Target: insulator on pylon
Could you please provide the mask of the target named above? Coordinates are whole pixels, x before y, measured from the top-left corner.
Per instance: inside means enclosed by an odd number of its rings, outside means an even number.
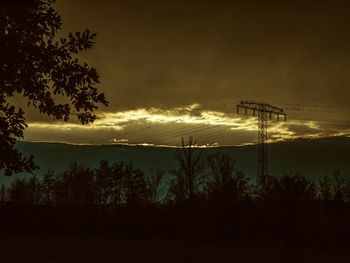
[[[287,116],[283,111],[283,109],[273,106],[269,104],[262,103],[258,103],[253,101],[240,101],[239,107],[245,109],[246,116],[248,109],[253,111],[253,116],[256,116],[256,112],[258,112],[258,156],[258,174],[257,181],[259,187],[263,187],[266,183],[267,178],[268,174],[267,151],[267,147],[266,143],[268,139],[267,124],[268,116],[271,121],[273,113],[277,115],[277,121],[279,121],[279,115],[283,115],[285,121],[287,120]]]

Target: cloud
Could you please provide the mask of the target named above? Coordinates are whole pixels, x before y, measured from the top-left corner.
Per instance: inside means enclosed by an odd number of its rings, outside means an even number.
[[[63,141],[71,143],[101,143],[105,144],[112,143],[146,144],[153,145],[178,145],[181,137],[194,136],[200,144],[217,145],[227,145],[252,143],[256,142],[257,132],[257,121],[255,117],[205,109],[199,103],[167,109],[155,108],[144,108],[115,112],[103,112],[98,115],[98,119],[92,124],[84,125],[73,123],[52,123],[38,122],[30,123],[25,135],[25,140],[36,140]],[[321,122],[291,119],[286,122],[271,121],[268,128],[269,142],[302,138],[314,138],[339,135],[350,134],[350,129],[343,127],[332,128]]]
[[[130,143],[178,144],[180,136],[194,135],[200,142],[214,144],[231,144],[254,143],[257,139],[257,119],[234,114],[236,101],[242,99],[257,100],[290,108],[287,123],[269,123],[269,141],[292,139],[302,137],[318,137],[348,134],[350,125],[343,122],[348,119],[349,114],[350,50],[349,17],[346,3],[327,3],[320,2],[316,5],[310,1],[287,2],[263,1],[205,1],[189,0],[167,1],[153,0],[135,3],[131,1],[109,1],[78,0],[74,1],[57,1],[57,7],[63,19],[63,36],[70,31],[89,29],[98,35],[93,49],[81,54],[80,59],[95,67],[99,73],[101,82],[98,88],[105,93],[110,103],[109,108],[101,107],[95,124],[85,126],[75,123],[57,123],[32,109],[24,108],[29,125],[24,137],[29,140],[56,140],[70,142],[108,143],[125,139]],[[328,112],[320,111],[320,107],[305,107],[305,105],[336,105]],[[17,103],[27,105],[24,99],[16,98]],[[345,105],[347,109],[339,109],[339,105]]]
[[[89,130],[96,130],[96,131],[108,129],[120,131],[124,128],[122,126],[114,125],[108,125],[108,123],[102,124],[90,124],[84,125],[71,123],[59,122],[54,123],[48,122],[50,123],[38,122],[31,122],[29,123],[28,124],[28,128],[31,129],[56,130],[54,131],[73,131],[80,130],[81,132]]]
[[[93,50],[84,53],[82,59],[96,67],[101,76],[100,89],[105,92],[111,103],[109,108],[103,110],[112,112],[153,107],[170,108],[197,102],[208,107],[213,103],[222,104],[227,100],[250,99],[268,101],[283,101],[294,103],[348,104],[350,77],[348,73],[350,54],[348,47],[350,43],[349,28],[350,19],[347,3],[319,1],[316,6],[312,1],[205,1],[189,0],[167,1],[153,0],[136,3],[132,1],[98,1],[78,0],[74,1],[58,1],[57,6],[62,16],[64,32],[87,29],[99,33]]]

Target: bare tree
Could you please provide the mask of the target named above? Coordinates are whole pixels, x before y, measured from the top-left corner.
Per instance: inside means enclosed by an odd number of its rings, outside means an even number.
[[[173,171],[173,175],[176,176],[171,189],[175,195],[182,195],[186,199],[192,200],[194,196],[200,189],[204,171],[205,167],[205,153],[203,149],[198,148],[195,140],[190,135],[187,145],[182,137],[181,139],[181,148],[177,149],[175,153],[175,159],[179,162],[179,167],[177,171]],[[182,190],[182,193],[178,192]]]
[[[164,187],[162,188],[166,187],[162,184],[164,180],[165,173],[166,172],[160,169],[155,170],[157,171],[152,171],[150,175],[146,180],[150,202],[154,204],[159,203],[161,199],[161,188]]]
[[[226,199],[226,201],[241,201],[249,198],[250,194],[250,188],[249,179],[241,172],[236,169],[235,165],[235,161],[226,153],[219,152],[215,154],[207,156],[207,162],[209,167],[210,175],[209,180],[207,186],[209,195],[213,195],[221,201],[224,201],[221,199]]]

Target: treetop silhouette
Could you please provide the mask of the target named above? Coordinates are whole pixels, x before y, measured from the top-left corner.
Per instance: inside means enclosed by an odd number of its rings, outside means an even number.
[[[93,113],[99,103],[107,106],[108,104],[104,94],[99,92],[96,87],[99,82],[99,77],[95,68],[79,61],[78,54],[83,51],[92,48],[96,34],[87,30],[83,32],[69,33],[68,37],[58,39],[57,34],[62,24],[62,19],[54,8],[55,0],[5,0],[0,2],[0,134],[0,169],[5,169],[5,174],[10,175],[14,172],[26,171],[31,172],[35,167],[32,157],[26,159],[14,146],[17,138],[23,138],[23,131],[27,126],[23,109],[14,105],[13,100],[20,96],[26,98],[28,106],[34,107],[41,113],[52,117],[56,120],[69,121],[71,114],[76,115],[78,120],[83,124],[93,122],[96,117]]]

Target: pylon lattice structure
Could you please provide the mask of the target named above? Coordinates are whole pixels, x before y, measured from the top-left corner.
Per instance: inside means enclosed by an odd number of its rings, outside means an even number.
[[[286,113],[284,113],[283,109],[273,106],[269,104],[252,101],[241,101],[237,106],[237,113],[240,114],[240,108],[243,108],[245,111],[245,115],[248,115],[248,110],[252,111],[253,115],[258,117],[258,159],[257,182],[258,186],[262,186],[265,185],[268,174],[268,160],[267,156],[268,156],[267,150],[268,130],[268,119],[272,120],[273,116],[277,116],[276,120],[278,121],[280,120],[280,116],[284,116],[284,121],[286,121]]]

